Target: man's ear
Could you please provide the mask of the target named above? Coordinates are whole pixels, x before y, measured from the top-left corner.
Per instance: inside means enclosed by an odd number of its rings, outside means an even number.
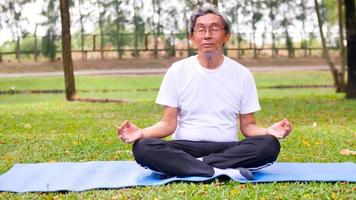
[[[189,34],[189,39],[192,44],[195,45],[194,38],[194,34]]]
[[[223,45],[224,45],[229,41],[231,34],[225,34],[224,42]]]
[[[192,33],[189,33],[189,39],[192,40],[194,36]]]

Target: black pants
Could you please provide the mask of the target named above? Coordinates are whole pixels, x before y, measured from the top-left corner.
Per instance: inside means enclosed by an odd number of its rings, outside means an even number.
[[[180,140],[167,141],[155,138],[143,138],[135,142],[133,146],[133,152],[136,162],[142,166],[147,167],[152,170],[172,176],[178,176],[182,177],[187,176],[204,176],[209,177],[213,175],[214,173],[213,167],[222,169],[229,168],[237,168],[241,167],[248,168],[257,168],[273,162],[276,160],[280,150],[280,146],[279,142],[275,137],[267,135],[259,136],[247,138],[241,141],[235,142],[208,142]],[[199,156],[203,158],[203,161],[198,160]]]

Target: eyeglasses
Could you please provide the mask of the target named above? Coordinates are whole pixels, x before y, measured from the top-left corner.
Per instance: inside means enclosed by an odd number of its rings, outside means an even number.
[[[194,30],[195,33],[199,36],[203,36],[207,33],[208,29],[209,31],[212,35],[217,35],[221,33],[221,30],[224,30],[224,28],[220,26],[214,25],[209,27],[201,26],[197,26]]]

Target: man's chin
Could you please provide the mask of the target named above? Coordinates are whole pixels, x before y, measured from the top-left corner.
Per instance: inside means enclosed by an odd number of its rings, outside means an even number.
[[[204,57],[209,58],[207,59],[212,58],[216,55],[217,55],[217,51],[203,51],[202,53]]]

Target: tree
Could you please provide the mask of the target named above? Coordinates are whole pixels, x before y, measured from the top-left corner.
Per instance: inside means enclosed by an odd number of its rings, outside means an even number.
[[[186,35],[186,40],[187,52],[188,56],[189,56],[193,55],[194,51],[194,50],[191,48],[189,40],[190,41],[189,24],[189,19],[185,16],[187,16],[189,11],[190,11],[194,8],[195,4],[190,0],[186,0],[185,3],[183,12],[184,14],[185,23]]]
[[[90,12],[88,11],[84,12],[82,7],[84,3],[84,1],[82,0],[78,0],[77,4],[78,8],[79,18],[80,28],[81,46],[82,60],[86,60],[86,56],[87,56],[84,50],[85,42],[85,35],[84,23],[86,19],[90,16]]]
[[[252,16],[252,22],[253,38],[253,43],[254,57],[257,58],[257,54],[256,37],[257,24],[263,17],[263,15],[261,11],[262,7],[262,4],[257,2],[254,1],[256,0],[251,0]]]
[[[218,0],[213,0],[212,2],[217,8],[218,6]]]
[[[133,57],[139,57],[139,48],[138,46],[140,41],[143,41],[145,34],[145,24],[142,17],[139,14],[141,10],[143,7],[143,2],[141,1],[133,0],[133,15],[134,33],[134,46]]]
[[[276,43],[275,45],[276,37],[275,30],[276,24],[275,19],[276,21],[276,12],[278,4],[277,0],[267,0],[266,3],[266,5],[269,10],[268,14],[270,26],[271,26],[271,31],[272,47],[272,51],[271,56],[274,57],[276,53]]]
[[[228,7],[226,12],[229,17],[230,17],[231,21],[231,30],[235,30],[236,36],[235,38],[231,37],[231,39],[230,43],[231,43],[237,47],[236,49],[237,57],[239,58],[241,57],[240,46],[241,36],[239,33],[239,16],[241,7],[241,1],[234,1],[235,3],[236,4],[231,6],[233,7]]]
[[[122,37],[122,33],[125,29],[124,25],[125,19],[125,17],[123,11],[120,7],[121,5],[124,1],[120,0],[114,0],[111,2],[111,6],[112,4],[114,8],[114,21],[116,26],[116,30],[113,32],[112,33],[113,37],[110,37],[110,38],[116,45],[117,52],[120,59],[122,58],[124,52],[122,48],[122,47],[125,43],[124,39]]]
[[[338,0],[337,5],[338,3],[338,16],[339,34],[339,39],[340,57],[341,62],[340,66],[340,70],[338,74],[339,78],[339,85],[338,89],[343,92],[345,92],[346,88],[345,78],[346,68],[345,69],[346,61],[345,49],[344,40],[344,19],[343,14],[344,16],[343,5],[343,0]]]
[[[250,0],[252,1],[240,1],[239,3],[241,4],[242,8],[241,13],[244,17],[249,19],[244,22],[250,24],[251,26],[252,33],[251,33],[249,38],[250,42],[250,49],[253,49],[253,53],[255,58],[256,58],[258,54],[257,50],[256,41],[256,36],[258,25],[258,24],[261,20],[263,18],[262,8],[262,4],[259,2],[255,0]]]
[[[300,8],[298,14],[296,15],[296,19],[301,21],[302,23],[301,37],[302,39],[301,44],[301,48],[305,49],[304,50],[304,57],[307,57],[307,39],[306,28],[306,24],[307,16],[309,15],[309,11],[310,9],[307,3],[309,1],[305,0],[300,0],[298,7]]]
[[[61,16],[62,34],[62,56],[64,72],[65,82],[66,99],[69,101],[74,101],[75,99],[75,95],[76,91],[75,86],[75,82],[73,70],[73,65],[71,53],[71,42],[70,23],[69,2],[69,0],[60,0],[60,12]]]
[[[48,57],[52,61],[54,61],[56,57],[56,52],[57,46],[55,42],[56,36],[56,27],[55,27],[59,17],[57,10],[58,8],[58,4],[56,0],[47,0],[47,8],[43,10],[41,14],[48,19],[44,22],[41,24],[44,25],[48,26],[46,34],[43,38],[42,41],[42,52],[44,56]]]
[[[100,38],[100,51],[101,59],[103,60],[105,59],[104,54],[104,22],[104,18],[106,14],[106,8],[107,8],[109,4],[104,2],[105,1],[99,0],[97,2],[99,14],[99,18],[98,20],[99,24]]]
[[[16,58],[19,62],[20,58],[20,38],[23,34],[27,33],[22,29],[21,25],[21,22],[25,20],[22,15],[22,11],[23,7],[24,4],[29,3],[25,0],[6,0],[0,4],[0,13],[2,13],[5,21],[12,34],[14,40],[16,40],[15,53],[16,51]]]
[[[321,20],[320,8],[318,0],[314,0],[315,6],[315,11],[316,11],[319,28],[320,35],[323,49],[323,53],[333,77],[334,83],[334,84],[336,87],[336,91],[338,92],[342,91],[341,85],[342,85],[343,80],[341,81],[339,76],[338,73],[339,73],[330,57],[330,56],[326,42],[325,35],[324,37],[323,25],[322,18]]]
[[[161,34],[161,29],[162,27],[160,23],[161,12],[162,10],[161,4],[161,0],[152,0],[153,11],[152,22],[152,29],[154,40],[154,49],[153,53],[154,59],[157,59],[158,55],[158,39]]]
[[[37,35],[37,31],[38,23],[35,24],[34,39],[34,60],[37,62],[39,54],[38,45]]]
[[[325,28],[325,35],[329,40],[325,41],[330,45],[333,44],[334,46],[338,45],[337,40],[333,38],[332,29],[336,27],[338,22],[337,12],[338,10],[338,0],[321,0],[320,5],[320,11],[321,17],[323,24],[323,28]]]
[[[56,57],[57,45],[55,44],[55,40],[56,36],[54,35],[53,30],[48,29],[45,36],[42,39],[42,46],[41,51],[42,49],[42,54],[46,57],[50,59],[50,61],[54,61]]]
[[[284,0],[282,1],[281,1],[283,8],[282,6],[283,12],[283,18],[281,22],[280,23],[281,26],[284,30],[286,46],[288,51],[288,57],[290,58],[294,56],[294,50],[292,37],[291,37],[289,32],[289,28],[292,24],[292,20],[290,14],[290,10],[292,10],[293,6],[291,5],[293,2],[294,1]]]
[[[165,38],[165,45],[164,47],[166,51],[166,55],[169,57],[175,56],[176,54],[176,49],[175,45],[177,34],[177,28],[179,31],[179,24],[178,20],[180,16],[179,15],[178,8],[174,5],[166,5],[168,6],[164,6],[162,11],[165,15],[161,16],[166,20],[162,20],[162,24],[161,24],[160,28],[165,27],[165,30],[170,32],[169,38]]]
[[[217,8],[218,6],[218,0],[207,0],[206,2],[210,3],[216,6]],[[198,3],[200,6],[203,5],[204,1],[202,1],[198,0]]]
[[[348,73],[348,79],[346,91],[346,97],[352,99],[350,98],[355,99],[356,97],[356,20],[355,5],[355,1],[353,0],[345,0],[345,10],[346,28],[347,50]]]

